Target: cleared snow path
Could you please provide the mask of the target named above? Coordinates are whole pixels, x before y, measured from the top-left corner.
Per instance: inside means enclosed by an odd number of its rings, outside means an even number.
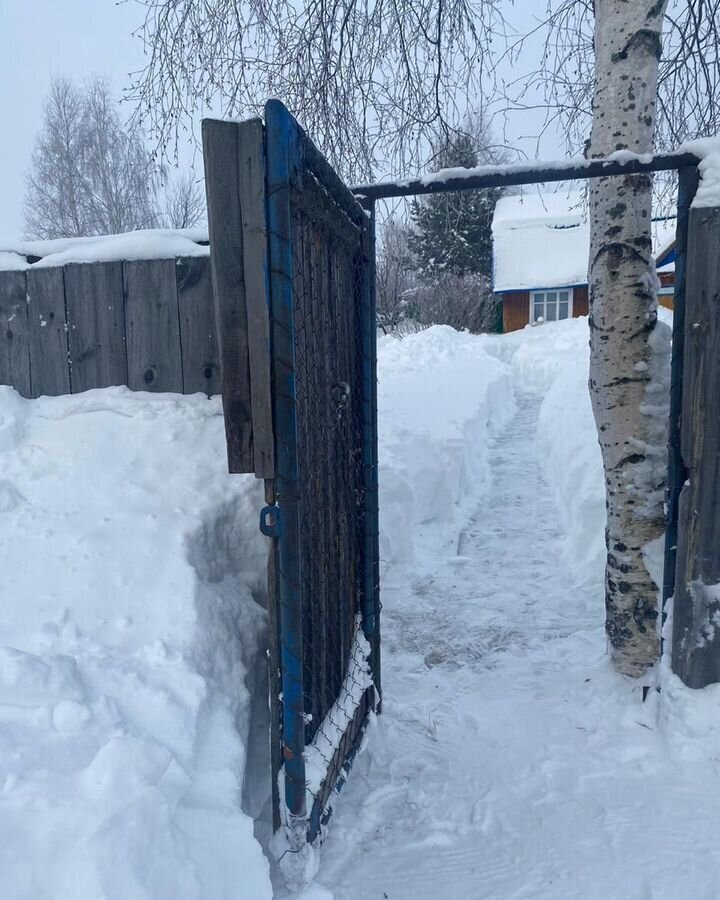
[[[460,543],[438,560],[436,547],[423,575],[395,570],[392,584],[384,584],[384,661],[385,713],[373,728],[368,750],[359,758],[324,847],[318,883],[304,896],[340,900],[451,900],[541,898],[676,900],[680,896],[716,897],[719,867],[712,826],[701,832],[688,826],[701,806],[707,823],[720,815],[720,790],[708,796],[706,779],[691,765],[680,771],[658,729],[656,700],[641,704],[641,686],[613,674],[608,664],[602,627],[602,585],[577,587],[561,559],[557,508],[536,462],[535,431],[540,397],[521,394],[514,420],[496,441],[490,457],[490,485]],[[700,766],[718,784],[716,765]]]

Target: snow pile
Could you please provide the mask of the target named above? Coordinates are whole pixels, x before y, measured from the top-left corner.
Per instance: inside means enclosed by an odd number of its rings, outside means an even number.
[[[8,387],[0,387],[0,565],[3,615],[0,627],[0,863],[6,900],[134,900],[168,898],[211,900],[271,897],[267,863],[253,835],[253,821],[240,808],[252,692],[265,617],[254,597],[261,597],[265,552],[255,521],[262,498],[254,479],[226,476],[224,432],[219,400],[133,393],[122,387],[26,402]]]
[[[384,568],[396,562],[410,562],[415,558],[417,530],[421,524],[434,523],[434,538],[441,543],[456,541],[464,510],[471,508],[488,483],[487,453],[490,440],[512,416],[514,406],[509,367],[486,352],[482,338],[438,325],[400,340],[390,336],[380,339],[378,355],[379,454],[381,560]]]
[[[57,267],[72,263],[84,263],[123,260],[158,259],[199,256],[209,256],[208,235],[207,229],[193,228],[189,229],[155,229],[139,230],[120,234],[19,242],[0,246],[0,270],[34,267]],[[31,263],[28,259],[40,258]]]

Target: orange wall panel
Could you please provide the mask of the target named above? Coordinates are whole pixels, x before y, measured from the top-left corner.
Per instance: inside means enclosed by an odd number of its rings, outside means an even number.
[[[530,295],[529,291],[519,291],[506,293],[502,295],[503,317],[503,332],[505,333],[524,328],[529,322],[529,313]]]

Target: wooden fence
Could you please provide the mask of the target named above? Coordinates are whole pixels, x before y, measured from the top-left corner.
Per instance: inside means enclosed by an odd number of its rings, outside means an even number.
[[[677,556],[673,611],[672,668],[689,687],[700,688],[720,681],[720,208],[691,208],[689,215],[684,320],[682,401],[680,444],[682,489],[679,496]]]
[[[221,381],[209,256],[190,256],[181,258],[79,263],[55,267],[33,265],[23,270],[0,271],[0,384],[12,385],[25,397],[66,394],[115,385],[126,385],[136,391],[219,394]]]

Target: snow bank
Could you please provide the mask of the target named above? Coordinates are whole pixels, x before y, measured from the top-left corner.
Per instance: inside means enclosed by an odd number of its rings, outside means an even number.
[[[589,341],[587,317],[525,328],[506,335],[487,338],[490,349],[511,364],[519,384],[528,390],[543,392],[536,439],[537,455],[555,497],[566,542],[560,549],[564,559],[572,569],[578,583],[596,584],[604,568],[605,501],[602,462],[588,389]]]
[[[0,857],[4,899],[13,900],[98,900],[271,898],[268,865],[253,835],[253,822],[240,808],[254,665],[266,617],[254,598],[260,596],[265,551],[255,520],[262,500],[256,480],[227,476],[220,402],[199,396],[149,395],[116,388],[63,397],[25,401],[10,388],[0,387],[0,572],[3,614],[0,626]]]
[[[0,269],[9,269],[35,267],[58,267],[70,263],[84,263],[119,260],[156,259],[197,256],[209,256],[208,235],[207,229],[193,228],[189,229],[147,229],[119,234],[20,242],[0,246]],[[28,258],[40,257],[33,263],[27,262]]]
[[[395,562],[411,562],[416,556],[417,526],[432,522],[436,540],[456,542],[464,509],[469,509],[486,486],[488,477],[487,450],[491,437],[510,419],[514,408],[509,367],[485,351],[482,337],[458,332],[447,326],[436,326],[400,340],[390,336],[380,339],[378,353],[380,462],[380,550],[384,568]]]

